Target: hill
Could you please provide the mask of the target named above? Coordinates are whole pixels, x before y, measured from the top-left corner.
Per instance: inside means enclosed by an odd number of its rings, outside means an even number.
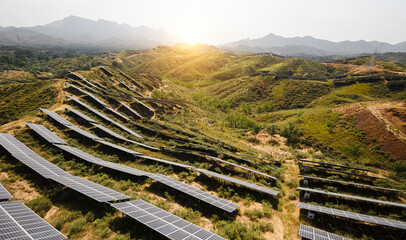
[[[31,61],[15,70],[13,62],[3,61],[0,77],[0,132],[11,134],[41,157],[67,173],[90,181],[128,196],[132,200],[143,200],[168,212],[193,224],[227,239],[298,239],[299,224],[309,225],[353,239],[397,239],[403,231],[393,227],[389,236],[384,226],[367,224],[318,213],[313,220],[307,218],[307,211],[295,207],[302,202],[400,221],[406,221],[405,212],[392,204],[405,204],[401,191],[406,191],[406,160],[404,155],[406,94],[404,77],[406,70],[403,64],[377,59],[371,71],[368,58],[355,58],[332,63],[322,63],[305,59],[284,57],[267,54],[239,54],[204,45],[177,45],[173,47],[161,46],[149,51],[123,51],[116,53],[87,55],[77,51],[79,56],[47,59],[36,64],[43,65],[43,72],[29,71],[45,50],[31,49]],[[155,239],[163,237],[157,226],[142,224],[135,212],[128,214],[111,206],[111,202],[98,202],[68,186],[43,177],[0,145],[0,162],[1,182],[6,189],[70,239]],[[24,122],[41,124],[67,143],[65,147],[49,143]],[[207,194],[232,206],[237,204],[239,209],[228,212],[212,201],[203,199]],[[3,49],[2,56],[14,56],[15,49]],[[326,194],[313,192],[305,199],[304,192],[322,189]],[[326,191],[350,195],[343,198],[336,195],[328,195]],[[299,174],[308,176],[308,185],[300,178]],[[53,110],[59,117],[50,112],[38,108]],[[301,158],[317,163],[301,162]],[[370,200],[366,200],[354,199],[361,196]],[[79,150],[91,155],[81,154],[77,155]],[[381,187],[396,189],[383,191]],[[379,206],[374,200],[384,201]],[[317,181],[311,177],[324,178]],[[120,200],[125,205],[129,200]]]

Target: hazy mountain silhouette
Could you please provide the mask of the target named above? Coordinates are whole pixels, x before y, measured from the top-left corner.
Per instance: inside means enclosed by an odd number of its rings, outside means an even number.
[[[246,39],[221,45],[221,47],[234,51],[243,52],[241,51],[256,52],[270,52],[283,55],[296,55],[300,54],[317,55],[321,56],[324,55],[352,55],[364,53],[373,53],[381,46],[380,52],[406,52],[406,42],[393,45],[376,41],[372,41],[368,42],[363,40],[357,41],[350,41],[334,42],[326,40],[317,39],[311,36],[287,38],[275,35],[271,33],[261,38],[255,39]]]
[[[30,33],[37,36],[28,44],[46,44],[50,42],[57,43],[56,38],[61,43],[68,43],[94,45],[112,47],[119,47],[124,48],[128,47],[135,48],[151,48],[161,44],[174,44],[177,39],[161,30],[157,30],[143,26],[137,27],[133,27],[127,24],[119,24],[115,22],[100,19],[96,21],[74,16],[70,16],[63,19],[48,24],[33,27],[13,28],[26,34]],[[0,41],[4,44],[10,44],[15,43],[14,39],[10,39],[12,33],[7,33],[7,37],[3,36],[7,30],[0,28]]]

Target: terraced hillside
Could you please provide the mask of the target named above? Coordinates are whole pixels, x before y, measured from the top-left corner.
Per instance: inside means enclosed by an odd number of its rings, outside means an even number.
[[[92,57],[92,61],[106,64],[85,70],[30,74],[26,71],[4,71],[0,74],[1,124],[0,182],[10,193],[70,239],[293,239],[318,234],[312,227],[353,239],[403,239],[406,231],[406,158],[404,154],[406,93],[405,84],[406,69],[404,65],[378,60],[372,71],[368,70],[368,61],[358,59],[329,64],[300,59],[284,58],[263,54],[238,54],[218,51],[215,47],[203,46],[161,47],[144,52],[129,51]],[[71,59],[60,59],[59,67],[65,62],[72,63]],[[27,150],[24,145],[34,152],[18,154]]]

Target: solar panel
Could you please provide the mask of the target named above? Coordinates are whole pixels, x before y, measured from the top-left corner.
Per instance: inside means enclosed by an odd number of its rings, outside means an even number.
[[[384,178],[378,177],[362,174],[350,172],[347,172],[335,169],[327,168],[318,167],[314,166],[310,166],[306,165],[298,164],[300,168],[301,167],[310,168],[322,170],[327,171],[342,173],[357,176],[366,177],[374,179],[382,179],[387,180],[387,178]]]
[[[113,109],[109,107],[104,107],[115,115],[115,116],[125,120],[126,121],[130,121],[130,120],[129,118],[125,116]]]
[[[152,112],[154,112],[154,110],[142,102],[137,99],[138,98],[132,97],[133,100],[137,102],[137,103],[141,105],[145,108]]]
[[[132,143],[144,148],[154,151],[160,151],[160,149],[159,149],[155,147],[154,147],[141,143],[131,140],[127,140],[129,139],[125,140],[130,143]]]
[[[330,208],[314,205],[301,202],[299,202],[297,206],[297,207],[311,211],[322,213],[338,217],[341,217],[353,220],[371,223],[384,226],[396,228],[406,230],[406,222],[403,222],[395,220],[377,217],[368,215],[362,214],[346,211]]]
[[[123,107],[128,110],[128,111],[132,113],[132,115],[137,117],[138,118],[142,119],[144,117],[142,116],[136,111],[124,103],[122,102],[119,103],[123,106],[121,107]]]
[[[97,141],[99,143],[115,149],[128,154],[136,155],[140,155],[142,153],[137,152],[127,148],[125,148],[115,144],[101,140],[94,140]]]
[[[337,183],[347,185],[351,185],[368,188],[380,190],[398,192],[405,193],[405,192],[400,190],[387,188],[373,186],[371,185],[367,185],[355,183],[342,181],[328,179],[315,177],[307,176],[303,175],[297,175],[306,179],[312,179],[316,180],[329,182],[333,183]]]
[[[312,240],[351,240],[351,239],[344,237],[325,231],[308,226],[300,224],[300,227],[298,235],[304,238]]]
[[[91,93],[79,88],[79,90],[85,94],[92,99],[92,100],[105,107],[108,107],[108,105],[98,98]]]
[[[5,200],[12,199],[13,197],[1,183],[0,184],[0,200]]]
[[[102,141],[103,139],[98,137],[98,136],[92,134],[80,128],[73,126],[68,126],[69,129],[87,138],[94,140],[98,140]]]
[[[77,74],[73,72],[68,70],[68,73],[72,74],[74,76],[78,79],[82,80],[86,80]]]
[[[298,159],[298,161],[313,163],[321,165],[329,166],[333,166],[342,168],[353,169],[365,171],[372,172],[372,170],[363,168],[354,167],[342,165],[329,163],[322,162],[316,161],[307,160],[303,159]]]
[[[248,188],[253,189],[260,192],[272,195],[272,196],[276,196],[280,193],[278,191],[264,187],[253,184],[234,178],[230,177],[220,174],[207,170],[201,169],[195,169],[195,170],[204,174],[210,176],[222,179]]]
[[[183,164],[171,161],[160,159],[153,157],[142,155],[141,156],[137,156],[137,157],[150,160],[153,161],[162,163],[166,164],[183,168],[190,169],[195,169],[195,167],[188,165]]]
[[[111,206],[124,213],[144,225],[164,236],[170,239],[179,240],[187,239],[202,240],[225,240],[225,239],[187,221],[174,215],[155,206],[142,200],[134,200],[134,201],[111,204]]]
[[[84,108],[85,108],[91,112],[104,120],[108,122],[113,122],[115,121],[106,116],[100,112],[98,111],[76,98],[71,96],[66,96],[76,103]]]
[[[90,123],[98,123],[97,121],[86,115],[77,110],[67,107],[64,109],[67,111],[73,112],[72,113],[84,120]]]
[[[31,210],[20,201],[10,201],[6,202],[0,202],[0,239],[5,239],[34,240],[38,239],[45,240],[59,240],[66,239],[66,237]]]
[[[56,175],[69,175],[68,173],[46,160],[42,158],[21,142],[11,135],[4,133],[0,133],[0,145],[7,151],[15,158],[30,168],[44,177],[49,178]]]
[[[67,144],[66,142],[57,136],[45,127],[42,125],[29,123],[25,123],[27,127],[31,128],[33,130],[39,135],[47,141],[51,143],[60,144]]]
[[[138,138],[144,138],[130,129],[119,123],[113,120],[100,112],[96,110],[79,100],[71,96],[68,96],[68,97],[81,106],[87,109],[95,114],[104,120],[113,124],[119,128]]]
[[[155,174],[149,177],[153,178],[152,179],[156,180],[161,183],[175,189],[188,195],[199,200],[230,213],[234,212],[239,206],[233,203],[217,197],[206,192],[200,190],[182,182],[173,179],[164,175],[160,174]]]
[[[111,162],[105,161],[85,152],[82,151],[74,147],[67,145],[54,145],[54,146],[59,148],[64,151],[75,156],[76,157],[85,161],[91,163],[122,172],[132,175],[140,177],[141,176],[149,176],[150,174],[146,172],[129,167]]]
[[[83,178],[70,175],[66,176],[58,176],[56,175],[51,177],[51,179],[76,191],[82,194],[99,202],[107,202],[121,200],[127,200],[131,198],[131,197],[108,188],[93,182],[87,180]]]
[[[65,86],[70,87],[68,88],[72,88],[81,93],[83,93],[80,95],[86,95],[88,92],[76,86],[65,82]],[[84,87],[86,87],[85,85],[79,82],[75,82],[78,84]]]
[[[123,141],[128,141],[128,139],[120,135],[105,127],[101,125],[97,124],[92,124],[93,126],[107,134],[117,139],[119,139]]]
[[[252,172],[268,178],[270,178],[274,180],[276,180],[276,178],[267,174],[262,173],[245,167],[229,162],[215,157],[209,156],[208,157],[210,158],[217,161],[225,163],[232,166],[246,170],[250,172]]]
[[[46,114],[50,117],[56,121],[60,124],[66,126],[72,126],[74,125],[67,120],[54,112],[53,111],[41,108],[39,108],[40,111]]]
[[[298,187],[297,190],[316,193],[326,195],[337,197],[345,198],[349,199],[353,199],[361,201],[370,202],[378,204],[387,205],[398,207],[406,208],[406,204],[399,203],[393,202],[385,201],[374,199],[356,196],[338,193],[331,192],[314,189],[308,188]]]
[[[271,169],[275,169],[274,168],[261,164],[245,159],[235,155],[219,151],[218,152],[220,153],[231,158],[233,158],[237,160],[243,161],[251,164],[256,165],[267,168]]]

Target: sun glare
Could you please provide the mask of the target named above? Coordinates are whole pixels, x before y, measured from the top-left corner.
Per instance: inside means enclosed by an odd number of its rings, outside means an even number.
[[[200,26],[197,24],[188,24],[185,26],[180,30],[179,39],[182,43],[193,44],[201,43],[205,40],[201,38],[204,36],[203,35]]]

